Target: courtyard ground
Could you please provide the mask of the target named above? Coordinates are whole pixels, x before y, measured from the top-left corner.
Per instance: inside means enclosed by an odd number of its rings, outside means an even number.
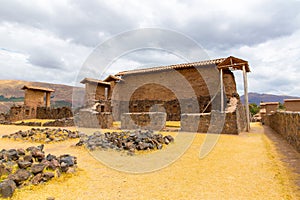
[[[205,134],[197,134],[190,148],[177,160],[169,166],[155,172],[140,174],[131,174],[117,171],[106,166],[97,160],[87,151],[82,147],[73,147],[77,140],[71,140],[59,143],[45,145],[45,152],[58,155],[68,153],[78,157],[78,172],[73,175],[66,175],[38,186],[32,186],[16,190],[12,199],[39,199],[44,199],[54,196],[56,200],[61,199],[300,199],[299,189],[295,183],[299,178],[292,167],[286,159],[285,152],[280,150],[276,141],[270,137],[275,134],[271,130],[256,123],[251,125],[251,132],[238,135],[221,135],[214,149],[205,157],[200,160],[199,155],[200,148],[206,136]],[[38,144],[4,139],[0,139],[0,148],[23,148]],[[20,130],[30,129],[31,127],[0,125],[0,136]],[[295,153],[293,159],[298,160],[299,154]],[[177,141],[173,145],[177,145],[181,142]]]

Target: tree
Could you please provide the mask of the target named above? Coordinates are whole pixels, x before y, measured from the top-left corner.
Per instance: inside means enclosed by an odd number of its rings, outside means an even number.
[[[249,109],[252,116],[253,116],[259,112],[260,108],[257,104],[253,103],[252,103],[250,104],[249,105]]]

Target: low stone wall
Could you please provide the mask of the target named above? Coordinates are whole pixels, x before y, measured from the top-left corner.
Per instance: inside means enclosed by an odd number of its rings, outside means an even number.
[[[7,116],[7,121],[13,122],[28,119],[58,119],[69,118],[73,117],[73,114],[71,108],[69,107],[54,108],[38,107],[37,108],[25,106],[12,106]]]
[[[105,112],[101,113],[82,110],[80,111],[79,111],[78,115],[76,115],[74,119],[75,121],[75,125],[80,126],[78,127],[93,128],[111,128],[113,125],[113,120],[112,113],[110,112]]]
[[[283,136],[287,141],[289,143],[295,147],[298,152],[300,152],[300,112],[291,112],[277,111],[276,113],[270,114],[266,116],[267,120],[265,120],[265,124],[269,126],[279,134]]]
[[[71,108],[69,107],[54,108],[38,107],[36,113],[36,118],[39,119],[60,119],[73,117],[73,114]]]
[[[210,113],[205,113],[183,114],[181,116],[181,130],[189,132],[210,133],[235,134],[238,134],[246,129],[246,125],[245,118],[243,108],[241,107],[234,112],[226,112],[222,113],[218,111],[214,111],[214,110]]]
[[[167,114],[163,112],[142,112],[140,113],[123,113],[121,117],[121,129],[143,129],[156,130],[160,130],[164,128],[166,122]]]
[[[36,110],[37,109],[26,106],[12,106],[7,116],[7,120],[11,122],[19,121],[20,120],[31,119],[36,118]]]

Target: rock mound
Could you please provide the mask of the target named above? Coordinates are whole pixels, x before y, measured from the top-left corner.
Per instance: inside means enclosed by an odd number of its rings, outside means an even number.
[[[72,131],[65,129],[51,129],[47,128],[43,129],[37,128],[32,128],[32,129],[25,131],[20,131],[7,135],[3,135],[2,138],[7,138],[11,139],[27,141],[43,143],[56,142],[64,141],[68,139],[73,139],[81,137],[78,131]]]
[[[154,150],[159,150],[163,148],[163,145],[167,145],[174,141],[174,138],[170,135],[164,136],[161,134],[154,134],[153,131],[144,131],[138,130],[140,131],[116,132],[105,132],[107,133],[95,132],[92,136],[85,135],[81,136],[80,141],[75,146],[85,146],[88,150],[105,149],[114,149],[119,151],[122,150],[128,151],[128,152],[133,154],[135,151]]]
[[[49,153],[46,157],[44,150],[43,152],[44,144],[36,147],[33,146],[26,149],[8,149],[10,150],[2,149],[0,152],[0,197],[7,198],[12,196],[16,188],[33,184],[34,185],[48,181],[55,177],[59,177],[63,173],[69,173],[74,172],[77,166],[77,158],[68,154],[65,154],[58,157]]]

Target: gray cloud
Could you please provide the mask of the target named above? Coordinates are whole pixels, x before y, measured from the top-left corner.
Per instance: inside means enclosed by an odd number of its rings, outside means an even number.
[[[78,73],[89,53],[101,42],[125,31],[140,28],[153,27],[164,28],[180,32],[193,39],[199,44],[203,46],[212,58],[234,55],[248,60],[251,65],[252,72],[249,76],[250,90],[262,92],[286,90],[292,87],[287,93],[300,96],[300,89],[297,83],[300,63],[299,57],[300,51],[300,1],[295,0],[285,1],[278,0],[220,1],[215,0],[163,1],[156,0],[140,2],[132,0],[124,1],[86,1],[82,0],[66,1],[30,1],[0,0],[0,47],[1,57],[0,64],[7,69],[7,73],[1,74],[0,78],[36,80],[70,84],[75,80]],[[175,63],[181,60],[166,54],[150,51],[140,51],[121,57],[114,63],[112,72],[126,70],[126,66],[132,65],[133,67]],[[137,41],[131,40],[127,43],[119,44],[120,48]],[[174,40],[174,45],[180,44],[179,40]],[[153,42],[157,42],[159,38],[153,38]],[[190,48],[183,51],[194,52]],[[97,73],[93,70],[85,74]],[[203,59],[199,54],[199,60]],[[284,72],[286,76],[280,76]]]

